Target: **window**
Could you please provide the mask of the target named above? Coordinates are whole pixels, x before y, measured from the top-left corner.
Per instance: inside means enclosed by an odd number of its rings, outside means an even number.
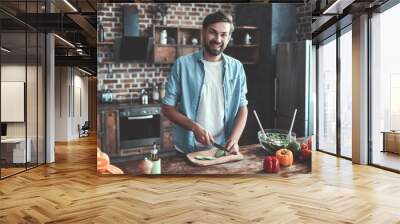
[[[352,158],[352,38],[351,25],[346,33],[346,30],[340,37],[340,155],[345,157]]]
[[[400,138],[400,132],[394,137],[392,142],[387,142],[385,138],[385,132],[391,134],[391,131],[400,131],[400,65],[399,60],[400,44],[398,40],[400,39],[400,31],[396,28],[400,19],[400,3],[379,14],[374,14],[371,20],[371,69],[371,97],[370,101],[371,107],[371,119],[372,161],[373,164],[397,170],[400,170],[400,155],[395,153],[400,153],[400,140],[395,140]],[[383,143],[393,143],[393,149],[388,149]]]
[[[337,144],[336,137],[336,91],[336,53],[336,41],[333,37],[332,40],[319,46],[318,51],[318,99],[318,134],[318,149],[332,153],[336,153]]]

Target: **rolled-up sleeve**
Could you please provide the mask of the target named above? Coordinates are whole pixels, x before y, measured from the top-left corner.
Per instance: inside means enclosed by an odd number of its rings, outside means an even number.
[[[247,91],[248,93],[246,77],[245,72],[243,66],[244,65],[241,65],[240,76],[240,90],[241,90],[240,94],[239,105],[240,107],[249,105],[248,104],[248,101],[246,97]]]
[[[166,87],[166,92],[164,97],[162,101],[163,104],[171,106],[176,106],[180,98],[181,94],[180,78],[179,69],[179,60],[177,60],[171,69],[171,73],[168,77]]]

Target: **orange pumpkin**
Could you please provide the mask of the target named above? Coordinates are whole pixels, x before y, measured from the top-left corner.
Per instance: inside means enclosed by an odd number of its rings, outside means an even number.
[[[107,170],[107,166],[110,164],[110,160],[107,154],[102,152],[99,149],[97,152],[97,171],[101,173],[101,172],[105,172]]]
[[[108,172],[106,173],[115,174],[124,174],[124,172],[119,168],[115,166],[110,164],[109,166],[108,164],[106,171]]]
[[[110,160],[108,155],[107,154],[103,152],[98,148],[97,151],[97,172],[101,174],[124,174],[124,172],[119,168],[115,166],[110,164]]]
[[[293,155],[291,151],[285,148],[282,148],[276,152],[276,156],[279,161],[279,164],[283,166],[291,166],[293,163]]]

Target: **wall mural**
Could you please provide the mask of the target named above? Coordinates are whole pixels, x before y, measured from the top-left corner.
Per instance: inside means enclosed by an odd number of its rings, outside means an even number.
[[[238,4],[206,3],[98,3],[98,131],[97,170],[99,174],[157,175],[178,174],[268,174],[286,176],[311,172],[313,121],[312,81],[310,77],[311,27],[311,6],[300,3],[242,3]]]

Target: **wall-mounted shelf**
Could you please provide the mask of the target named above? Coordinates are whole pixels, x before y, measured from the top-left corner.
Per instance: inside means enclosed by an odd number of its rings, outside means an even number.
[[[233,41],[233,45],[231,42],[226,48],[225,53],[239,60],[244,64],[250,65],[253,64],[257,64],[259,60],[260,33],[258,28],[254,26],[237,26],[232,34]],[[250,44],[247,44],[245,39],[247,34],[251,36]]]
[[[228,45],[227,48],[252,48],[260,46],[257,44],[252,44],[248,45],[244,44],[235,44],[231,45]]]
[[[173,64],[178,57],[192,53],[199,50],[202,46],[202,41],[201,28],[187,28],[183,27],[161,26],[155,25],[153,28],[154,46],[153,57],[152,59],[155,64]],[[225,51],[225,53],[239,60],[244,64],[257,64],[259,60],[260,32],[257,27],[249,26],[240,26],[235,28],[235,30],[232,35],[233,42],[228,45]],[[160,35],[163,30],[166,30],[168,35],[167,44],[160,44]],[[114,41],[105,41],[103,42],[98,42],[98,46],[114,46]],[[248,33],[251,37],[250,45],[246,43],[245,38]],[[101,62],[106,64],[113,63],[113,60],[105,60]],[[194,45],[191,43],[193,38],[197,39],[198,43]]]
[[[201,47],[202,40],[201,39],[201,29],[199,28],[172,27],[172,26],[153,26],[154,47],[154,51],[153,58],[154,63],[169,64],[174,63],[177,57],[189,54],[199,50]],[[166,30],[168,38],[167,39],[167,44],[161,44],[160,38],[162,30]],[[194,45],[192,43],[192,38],[196,38],[198,43]]]

